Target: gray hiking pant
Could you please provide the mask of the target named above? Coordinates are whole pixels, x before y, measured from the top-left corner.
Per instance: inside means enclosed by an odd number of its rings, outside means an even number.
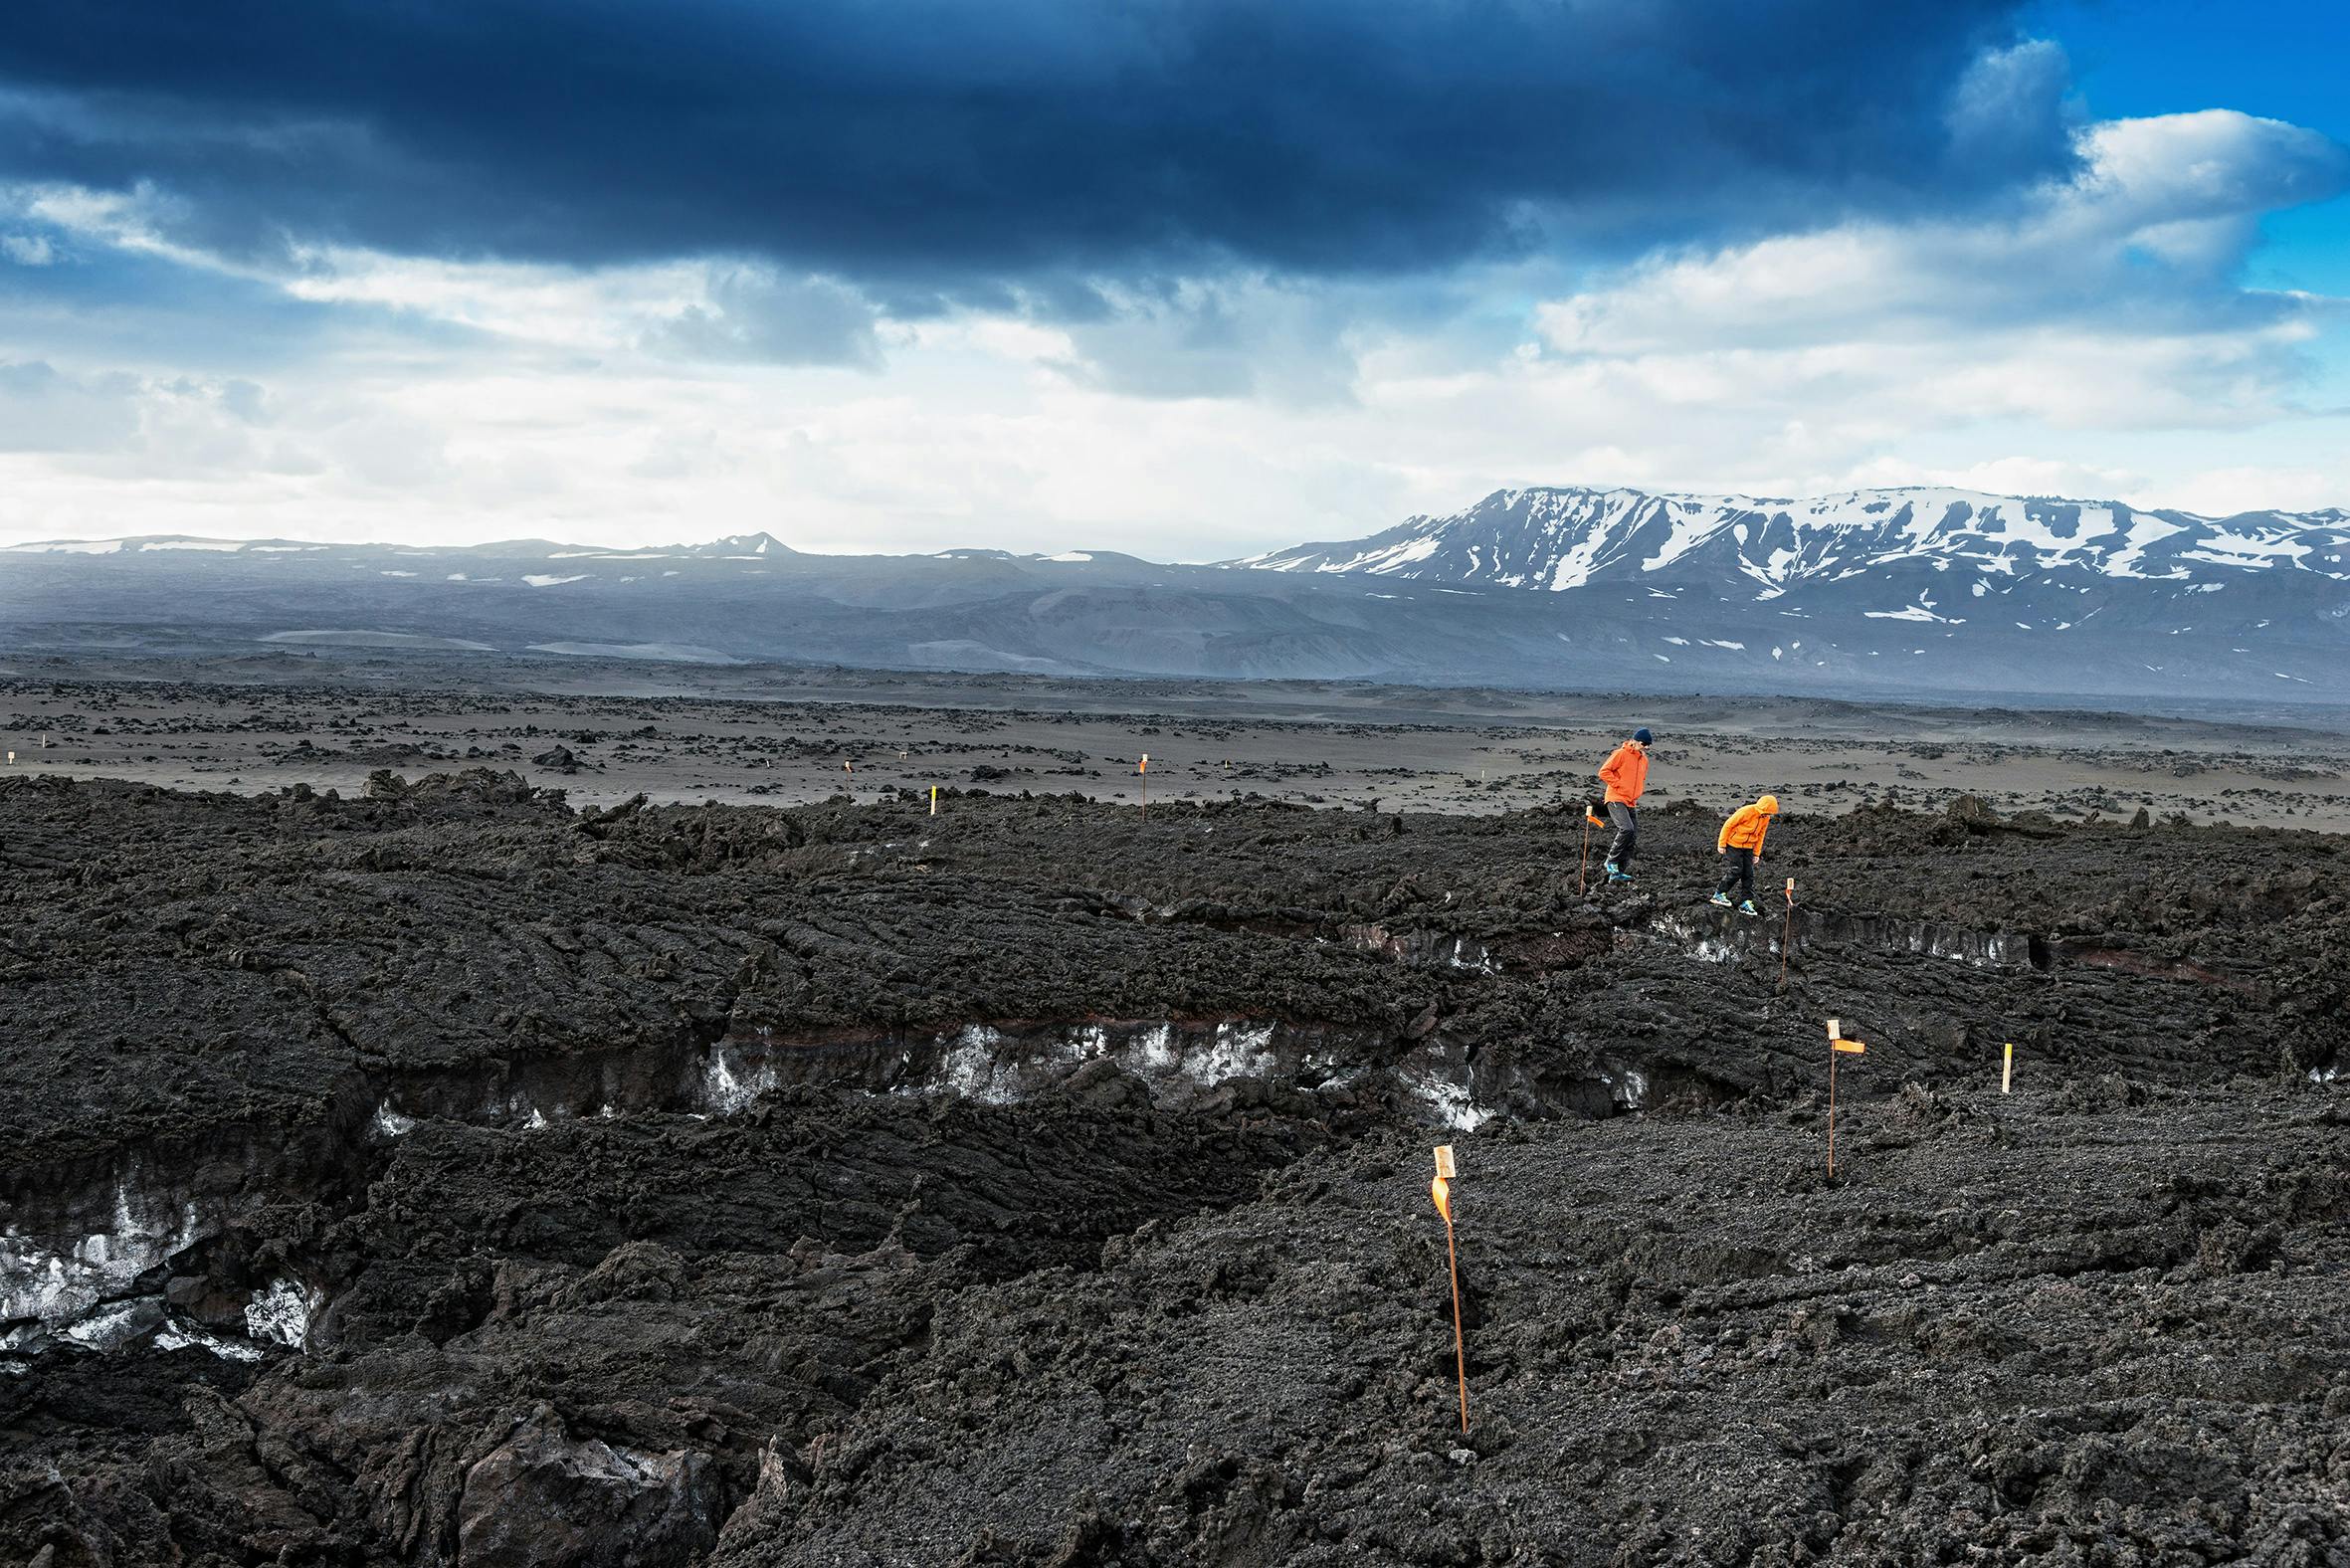
[[[1621,802],[1609,802],[1605,809],[1616,830],[1608,854],[1608,862],[1622,871],[1628,871],[1637,846],[1638,826],[1636,808]]]

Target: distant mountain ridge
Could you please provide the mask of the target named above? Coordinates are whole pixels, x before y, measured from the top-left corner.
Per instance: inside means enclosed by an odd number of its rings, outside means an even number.
[[[390,663],[417,657],[819,664],[1095,676],[1309,679],[1733,694],[1752,691],[1991,700],[2085,697],[2126,703],[2220,698],[2250,706],[2350,700],[2350,513],[2253,511],[2230,517],[1935,489],[1860,490],[1799,501],[1560,487],[1497,491],[1450,517],[1416,517],[1375,534],[1207,565],[1162,565],[1108,549],[1020,554],[977,546],[917,555],[809,555],[762,531],[668,547],[604,548],[527,539],[459,547],[158,537],[0,548],[0,655],[291,653]]]
[[[2217,581],[2229,573],[2282,567],[2350,581],[2350,513],[2257,511],[2220,518],[2171,509],[2138,509],[2119,502],[2005,496],[1941,488],[1872,489],[1797,500],[1573,487],[1500,490],[1457,514],[1417,517],[1359,540],[1301,545],[1233,561],[1236,566],[1284,572],[1361,573],[1399,578],[1566,591],[1605,583],[1652,580],[1750,583],[1755,599],[1775,599],[1800,583],[1846,580],[1909,563],[2013,578],[2028,573],[2080,573],[2115,579]]]

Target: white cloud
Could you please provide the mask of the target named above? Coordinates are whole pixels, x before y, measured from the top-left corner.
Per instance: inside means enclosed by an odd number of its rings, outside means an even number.
[[[589,271],[310,247],[276,271],[165,246],[150,194],[20,188],[0,194],[0,215],[75,254],[105,247],[239,280],[370,324],[238,378],[154,363],[91,364],[23,354],[0,472],[12,504],[0,538],[152,532],[464,540],[541,534],[601,545],[664,541],[763,528],[814,549],[1113,548],[1191,560],[1373,530],[1415,510],[1450,510],[1500,485],[1589,482],[1787,495],[1888,482],[2094,495],[2222,512],[2259,504],[2350,504],[2340,421],[2299,411],[2303,371],[2341,317],[2341,301],[2245,290],[2233,281],[2263,214],[2342,180],[2340,151],[2308,131],[2216,112],[2087,127],[2083,176],[1972,221],[1855,224],[1707,253],[1659,256],[1570,292],[1533,292],[1536,266],[1459,274],[1440,286],[1296,285],[1261,275],[1188,283],[1148,294],[1098,286],[1099,314],[1050,321],[1017,306],[896,318],[846,285],[719,257]]]

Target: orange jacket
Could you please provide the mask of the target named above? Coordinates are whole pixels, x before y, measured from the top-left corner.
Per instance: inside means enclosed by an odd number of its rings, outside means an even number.
[[[1647,750],[1635,741],[1628,740],[1620,745],[1596,773],[1606,786],[1605,802],[1637,806],[1645,786],[1650,760]]]
[[[1778,809],[1776,797],[1766,796],[1762,801],[1741,807],[1724,822],[1717,839],[1717,852],[1735,847],[1753,851],[1759,860],[1769,827]]]

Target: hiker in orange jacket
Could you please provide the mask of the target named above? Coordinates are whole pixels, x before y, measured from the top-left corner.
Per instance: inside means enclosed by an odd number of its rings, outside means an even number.
[[[1606,812],[1617,830],[1609,850],[1605,870],[1608,883],[1630,883],[1629,865],[1637,848],[1638,828],[1637,808],[1646,783],[1650,761],[1648,749],[1653,739],[1652,731],[1643,726],[1611,754],[1596,774],[1605,786]]]
[[[1725,857],[1724,872],[1710,901],[1721,907],[1733,906],[1728,893],[1734,883],[1742,884],[1741,901],[1734,906],[1743,914],[1752,915],[1759,913],[1753,901],[1754,870],[1761,860],[1764,842],[1770,825],[1781,808],[1776,795],[1766,793],[1753,803],[1739,808],[1724,823],[1717,838],[1717,852]]]

